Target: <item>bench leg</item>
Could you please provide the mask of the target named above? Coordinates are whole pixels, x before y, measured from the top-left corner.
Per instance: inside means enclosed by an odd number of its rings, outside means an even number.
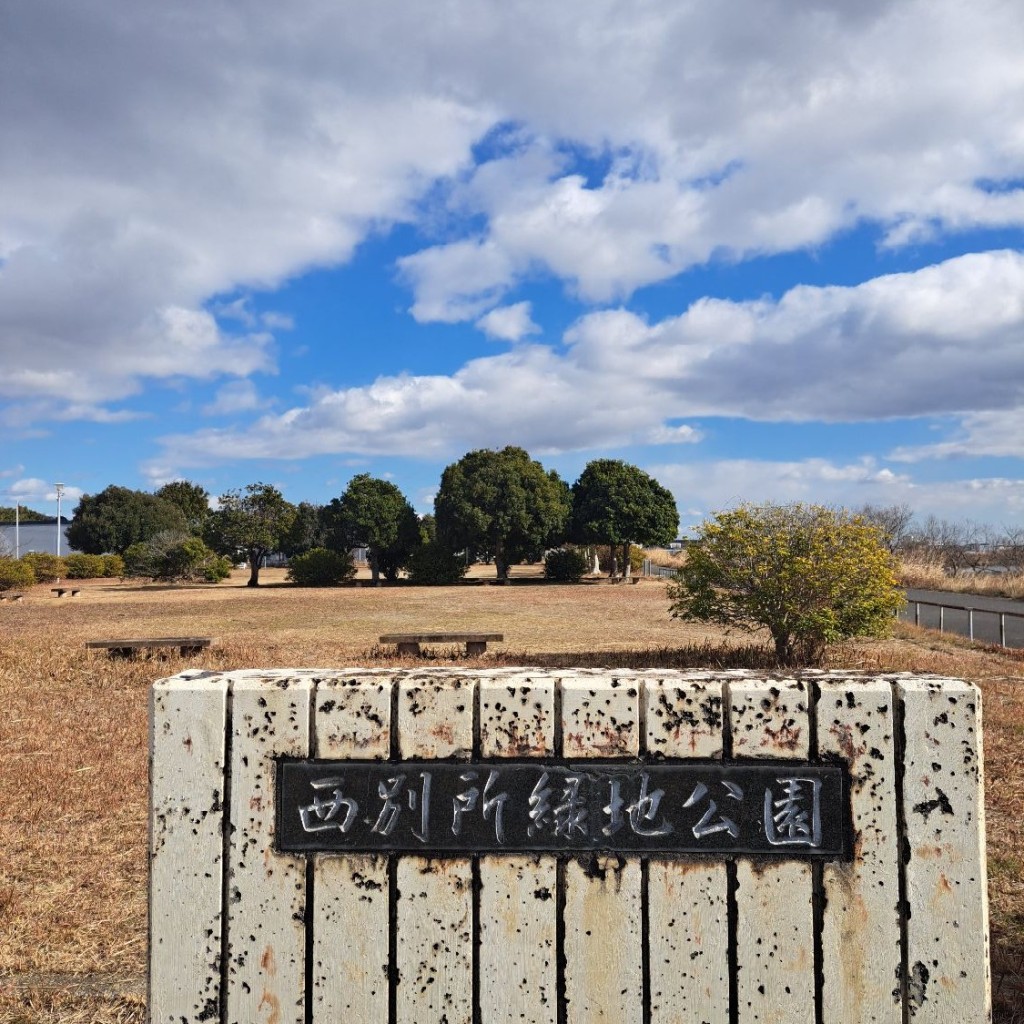
[[[397,646],[398,656],[419,656],[420,652],[420,646],[418,642],[400,642]]]
[[[134,657],[135,653],[135,648],[125,647],[123,648],[108,648],[108,654],[111,659],[122,658],[130,659]]]
[[[477,656],[486,653],[487,641],[466,641],[466,652],[467,656]]]
[[[180,649],[180,655],[183,657],[198,655],[203,649],[201,646],[182,646]]]

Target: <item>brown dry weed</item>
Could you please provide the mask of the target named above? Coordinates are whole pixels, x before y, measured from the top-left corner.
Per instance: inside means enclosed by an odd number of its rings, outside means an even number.
[[[503,632],[507,640],[480,659],[466,659],[457,649],[433,649],[431,656],[469,666],[512,664],[642,667],[768,667],[772,652],[758,640],[671,620],[664,583],[646,580],[636,585],[588,583],[576,587],[530,583],[530,571],[517,567],[511,586],[495,586],[478,570],[476,583],[451,588],[369,587],[305,591],[283,585],[283,572],[266,573],[267,586],[248,590],[242,573],[220,587],[171,588],[87,581],[79,599],[54,599],[47,588],[34,588],[21,604],[0,603],[0,851],[0,1021],[4,1024],[132,1024],[144,1020],[147,832],[147,694],[153,680],[188,668],[331,667],[359,664],[411,664],[377,643],[385,632],[453,629]],[[975,680],[984,692],[989,862],[996,1020],[1016,1024],[1013,1007],[1024,1004],[1024,662],[1018,656],[900,625],[893,641],[847,643],[829,655],[835,667],[933,672]],[[87,640],[160,635],[214,635],[220,644],[193,659],[165,653],[123,662],[83,649]]]

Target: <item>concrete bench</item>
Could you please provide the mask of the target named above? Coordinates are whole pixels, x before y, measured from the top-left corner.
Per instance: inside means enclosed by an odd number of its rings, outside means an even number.
[[[6,594],[0,594],[0,601],[8,601],[18,603],[23,601],[24,595],[20,593],[10,593]]]
[[[81,592],[80,588],[60,587],[50,588],[55,597],[60,598],[67,596],[74,598],[79,596]]]
[[[357,1021],[361,1024],[456,1024],[508,1022],[651,1024],[815,1024],[987,1023],[990,1007],[979,693],[957,680],[836,673],[769,676],[747,672],[285,669],[186,673],[156,683],[152,690],[150,1012],[152,1021]],[[824,803],[821,834],[838,829],[850,843],[829,853],[818,831],[816,778],[847,779]],[[679,774],[704,783],[670,791]],[[665,852],[675,842],[698,853]]]
[[[379,636],[379,643],[396,644],[399,655],[420,656],[422,644],[465,643],[467,656],[480,655],[486,652],[488,642],[503,642],[503,634],[493,633],[449,632],[432,632],[428,633],[392,634]]]
[[[214,637],[164,637],[160,638],[143,638],[107,640],[86,642],[85,648],[106,650],[110,657],[130,658],[140,651],[163,648],[178,648],[181,656],[192,656],[211,646],[218,639]]]

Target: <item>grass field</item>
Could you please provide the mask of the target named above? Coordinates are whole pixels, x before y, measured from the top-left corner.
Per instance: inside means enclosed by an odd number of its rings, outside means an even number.
[[[54,599],[46,587],[36,587],[21,604],[0,603],[0,998],[2,1024],[141,1022],[144,1018],[146,918],[147,691],[152,680],[187,668],[336,667],[359,664],[404,664],[376,646],[379,634],[430,628],[504,632],[506,640],[481,659],[465,660],[453,650],[436,653],[468,667],[500,664],[755,667],[769,664],[767,650],[745,638],[671,620],[663,582],[645,580],[634,586],[588,583],[578,586],[531,585],[531,570],[516,566],[512,586],[466,585],[451,588],[369,587],[303,591],[284,585],[282,571],[267,572],[260,590],[246,589],[242,572],[220,587],[173,588],[89,581],[78,599]],[[902,628],[893,641],[848,643],[830,654],[835,667],[939,672],[976,681],[984,692],[989,860],[996,1022],[1024,1022],[1024,661],[1021,656],[972,646],[963,640]],[[84,641],[117,636],[217,635],[218,647],[186,662],[176,655],[122,662],[84,651]]]

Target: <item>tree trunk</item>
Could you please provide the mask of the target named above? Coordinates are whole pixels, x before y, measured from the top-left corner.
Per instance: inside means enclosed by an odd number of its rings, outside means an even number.
[[[624,579],[629,580],[631,577],[631,565],[630,552],[631,542],[627,541],[623,543],[623,575]]]
[[[795,662],[795,655],[792,637],[787,633],[773,634],[777,661],[782,666],[792,666]]]
[[[502,542],[498,541],[495,547],[495,562],[497,575],[497,579],[503,582],[508,580],[508,566],[505,560]]]
[[[379,556],[376,548],[368,547],[368,559],[371,572],[372,583],[376,586],[379,582],[380,571],[379,568]]]
[[[249,557],[250,578],[247,583],[247,587],[259,587],[259,582],[260,564],[262,560],[262,554]]]

